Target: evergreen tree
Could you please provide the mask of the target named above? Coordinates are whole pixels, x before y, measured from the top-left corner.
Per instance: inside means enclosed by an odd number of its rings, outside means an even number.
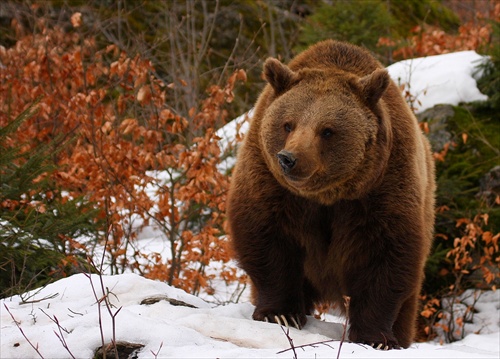
[[[299,41],[299,49],[301,50],[319,41],[327,39],[333,39],[345,41],[371,49],[375,49],[379,38],[383,36],[388,36],[394,24],[394,21],[383,2],[379,0],[368,0],[366,1],[337,1],[331,4],[326,2],[322,3],[310,17],[308,17],[306,24],[303,28]]]
[[[50,144],[40,144],[34,148],[27,150],[25,144],[15,144],[8,135],[18,130],[19,126],[36,112],[35,106],[31,106],[14,120],[0,130],[0,298],[24,292],[77,271],[86,261],[82,250],[87,243],[96,238],[98,225],[97,212],[84,198],[72,198],[56,187],[51,177],[57,171],[50,163],[50,156],[54,155]],[[86,238],[85,242],[80,238]]]

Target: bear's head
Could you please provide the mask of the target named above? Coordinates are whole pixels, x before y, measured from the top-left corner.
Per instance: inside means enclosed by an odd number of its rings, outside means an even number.
[[[391,130],[386,108],[382,97],[390,82],[387,70],[377,69],[367,76],[361,77],[337,69],[302,69],[294,71],[274,58],[269,58],[264,65],[264,75],[271,88],[267,92],[271,96],[267,101],[261,124],[260,139],[266,162],[272,173],[281,184],[295,194],[312,199],[324,204],[330,204],[341,199],[354,199],[359,198],[377,183],[385,170],[390,152],[391,140]]]

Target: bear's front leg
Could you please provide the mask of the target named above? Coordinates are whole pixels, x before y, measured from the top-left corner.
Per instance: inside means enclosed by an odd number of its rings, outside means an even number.
[[[252,203],[251,198],[241,201],[233,197],[230,207],[230,225],[233,248],[240,266],[249,276],[252,282],[253,296],[253,302],[256,306],[252,319],[270,322],[301,329],[306,322],[306,315],[311,308],[306,308],[304,300],[303,250],[291,237],[291,233],[286,234],[281,222],[286,221],[283,214],[278,211],[269,212],[269,202]]]
[[[256,306],[253,316],[254,320],[269,322],[300,329],[306,324],[306,315],[310,309],[306,307],[304,300],[304,285],[302,255],[298,246],[288,239],[278,236],[267,238],[260,236],[253,238],[249,235],[239,246],[235,237],[235,247],[239,254],[239,261],[241,266],[251,278],[253,289],[253,301]],[[247,250],[241,247],[252,246],[252,255],[247,256]]]
[[[403,304],[413,295],[409,290],[415,285],[409,283],[413,275],[413,282],[419,278],[417,274],[409,270],[405,273],[396,265],[397,261],[393,261],[393,266],[387,263],[380,263],[370,271],[365,269],[349,276],[352,280],[348,290],[350,296],[349,319],[350,326],[349,339],[354,342],[367,344],[377,349],[387,350],[410,346],[408,342],[400,342],[398,337],[394,330],[394,325],[403,308],[405,311]],[[401,323],[408,327],[415,326],[415,322]],[[411,322],[416,316],[409,316]],[[369,261],[373,264],[373,260]]]

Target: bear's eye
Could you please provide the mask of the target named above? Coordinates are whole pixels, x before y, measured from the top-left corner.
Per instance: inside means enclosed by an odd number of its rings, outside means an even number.
[[[292,125],[290,123],[286,122],[284,125],[284,128],[285,132],[289,133],[292,132]]]
[[[325,139],[326,139],[330,138],[333,134],[333,130],[329,128],[324,129],[321,133],[321,137]]]

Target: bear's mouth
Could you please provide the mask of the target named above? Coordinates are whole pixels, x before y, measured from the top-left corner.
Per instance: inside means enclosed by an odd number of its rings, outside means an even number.
[[[288,183],[294,187],[298,188],[302,188],[306,186],[312,175],[306,176],[299,176],[290,174],[286,174],[284,173],[283,175],[285,179]]]
[[[308,177],[302,177],[288,174],[284,174],[284,176],[288,181],[295,182],[302,182],[306,180],[307,180]]]

